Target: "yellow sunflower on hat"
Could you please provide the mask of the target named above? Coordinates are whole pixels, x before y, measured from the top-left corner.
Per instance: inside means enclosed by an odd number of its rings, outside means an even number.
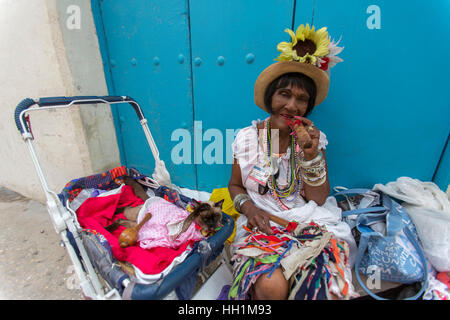
[[[315,30],[314,26],[310,27],[308,23],[304,26],[302,23],[297,29],[295,33],[289,29],[284,29],[291,37],[291,42],[280,42],[277,46],[277,50],[281,52],[276,61],[296,61],[315,65],[324,70],[328,69],[328,63],[331,57],[327,57],[330,53],[330,49],[333,49],[333,54],[336,50],[334,41],[330,45],[330,39],[326,27]]]

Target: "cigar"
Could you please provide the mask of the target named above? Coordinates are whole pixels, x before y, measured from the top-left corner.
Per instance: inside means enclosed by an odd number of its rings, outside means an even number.
[[[293,131],[290,135],[297,134],[298,142],[302,149],[305,148],[309,148],[312,146],[312,142],[311,138],[307,132],[301,120],[289,115],[282,115],[284,119],[285,119],[287,124]]]
[[[269,219],[274,222],[284,227],[287,227],[289,223],[290,222],[284,219],[269,213]]]
[[[310,148],[312,145],[312,141],[304,126],[301,124],[294,124],[294,128],[297,134],[297,138],[299,143],[303,150],[305,148]]]

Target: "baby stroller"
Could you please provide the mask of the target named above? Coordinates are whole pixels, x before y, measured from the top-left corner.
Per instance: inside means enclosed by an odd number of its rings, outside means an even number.
[[[99,189],[109,190],[119,186],[121,176],[128,175],[137,178],[137,171],[129,169],[123,166],[91,176],[70,181],[59,194],[49,189],[48,185],[33,145],[33,137],[26,114],[32,111],[48,109],[67,108],[76,105],[105,103],[110,104],[127,103],[133,107],[139,119],[155,160],[155,171],[152,179],[141,174],[138,178],[146,178],[154,184],[147,187],[157,190],[158,186],[170,190],[173,186],[170,181],[170,176],[165,168],[163,161],[159,159],[159,153],[152,136],[141,108],[135,100],[127,96],[76,96],[72,97],[48,97],[35,100],[27,98],[20,102],[15,110],[15,119],[16,125],[28,147],[42,187],[46,197],[46,205],[55,230],[62,237],[62,243],[67,250],[75,271],[79,279],[82,292],[86,299],[163,299],[175,291],[180,299],[191,299],[193,292],[192,283],[196,282],[197,275],[202,272],[207,265],[221,255],[226,240],[232,234],[234,227],[234,221],[231,217],[224,213],[221,221],[223,226],[213,235],[195,243],[192,249],[182,262],[176,266],[160,280],[149,284],[138,282],[123,267],[115,257],[107,238],[99,232],[81,227],[76,212],[71,208],[70,204],[76,193],[93,186]],[[189,202],[189,197],[179,194],[184,203]]]

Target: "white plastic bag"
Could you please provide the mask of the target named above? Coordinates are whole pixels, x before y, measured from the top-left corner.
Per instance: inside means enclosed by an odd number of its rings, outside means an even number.
[[[438,272],[450,271],[450,202],[446,194],[441,190],[433,182],[422,182],[416,179],[405,177],[400,177],[394,182],[390,182],[385,185],[379,184],[374,185],[373,190],[379,190],[393,197],[405,201],[401,204],[412,220],[415,225],[426,256],[429,261]]]

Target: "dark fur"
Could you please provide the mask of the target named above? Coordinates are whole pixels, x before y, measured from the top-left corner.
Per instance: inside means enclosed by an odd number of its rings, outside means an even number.
[[[208,231],[213,231],[217,228],[222,226],[221,222],[222,218],[222,206],[224,201],[223,199],[216,203],[209,201],[200,203],[193,198],[194,206],[194,210],[186,219],[183,225],[182,230],[180,234],[187,230],[194,220],[201,226],[203,230]]]
[[[118,219],[111,224],[104,228],[108,231],[111,232],[121,225],[127,228],[131,228],[137,226],[137,219],[139,212],[143,205],[141,205],[134,207],[124,207],[116,209],[115,213],[123,213],[127,219]],[[134,194],[145,202],[149,197],[146,192],[143,186],[137,182],[132,178],[126,175],[123,179],[124,184],[132,187]]]

